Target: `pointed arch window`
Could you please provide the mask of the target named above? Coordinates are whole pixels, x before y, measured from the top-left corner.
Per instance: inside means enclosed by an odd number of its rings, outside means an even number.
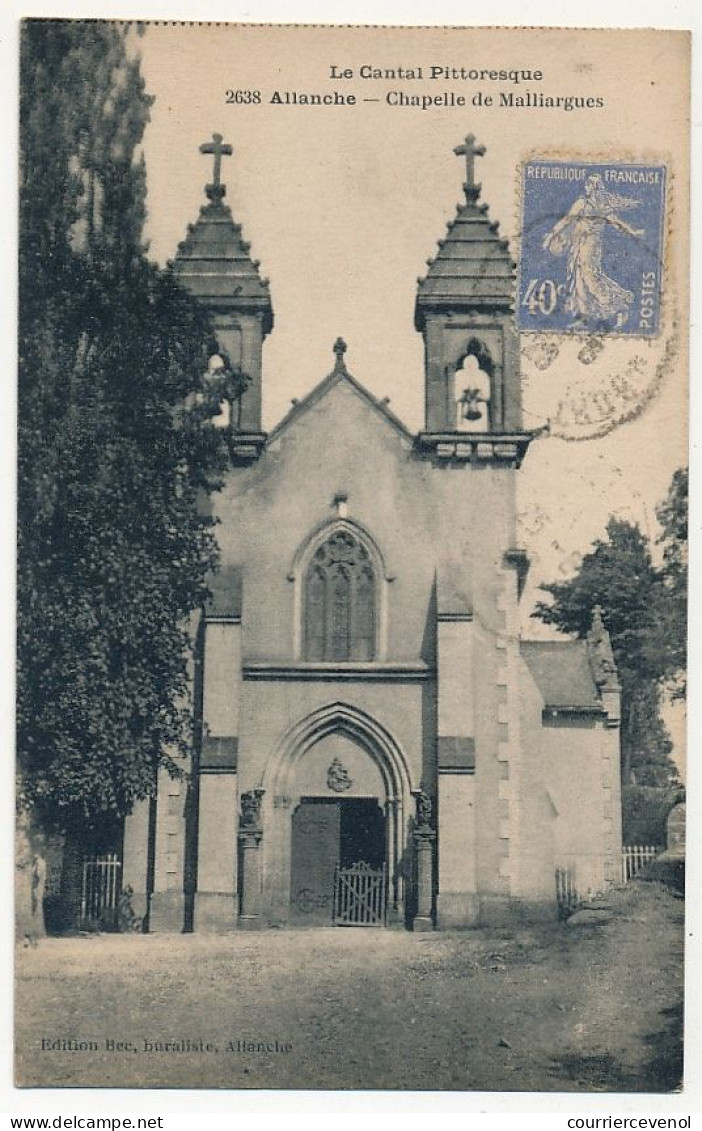
[[[360,540],[347,530],[333,532],[316,550],[308,567],[305,580],[304,633],[306,660],[326,662],[367,661],[375,659],[376,617],[376,577],[369,553]]]

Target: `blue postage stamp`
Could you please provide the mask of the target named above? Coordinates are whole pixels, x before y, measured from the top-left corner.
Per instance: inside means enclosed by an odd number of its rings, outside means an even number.
[[[622,335],[654,338],[659,332],[666,175],[666,166],[618,163],[594,163],[534,159],[522,165],[522,235],[517,320],[520,331]]]

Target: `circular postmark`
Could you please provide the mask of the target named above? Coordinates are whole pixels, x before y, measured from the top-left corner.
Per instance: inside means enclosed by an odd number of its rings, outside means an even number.
[[[613,338],[603,335],[578,339],[554,334],[529,335],[521,348],[522,378],[525,424],[532,427],[547,426],[550,435],[572,441],[592,440],[605,436],[614,429],[639,417],[659,394],[667,375],[673,370],[678,355],[677,336],[674,332],[653,340]]]
[[[528,555],[531,566],[522,603],[525,610],[531,610],[537,601],[543,599],[541,584],[566,581],[577,573],[584,556],[591,551],[596,541],[604,537],[608,521],[613,518],[635,525],[651,540],[655,535],[652,507],[632,481],[630,469],[599,450],[587,461],[564,461],[557,450],[558,444],[537,443],[532,451],[519,496],[518,515],[518,542]],[[531,621],[528,634],[533,635],[535,621]],[[552,488],[556,479],[558,484],[557,492]]]

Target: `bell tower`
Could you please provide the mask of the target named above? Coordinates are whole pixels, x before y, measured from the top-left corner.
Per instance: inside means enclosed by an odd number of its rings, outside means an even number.
[[[262,345],[273,326],[273,313],[268,280],[259,276],[259,262],[250,256],[250,244],[244,240],[241,225],[236,222],[228,205],[224,201],[226,186],[221,180],[221,157],[233,155],[233,147],[223,142],[222,135],[214,133],[211,141],[200,145],[200,152],[213,158],[213,179],[204,187],[208,202],[201,207],[198,220],[189,226],[185,240],[179,244],[173,267],[176,277],[207,310],[217,341],[218,351],[232,370],[242,375],[244,390],[235,411],[236,428],[232,436],[232,452],[237,461],[256,458],[265,444],[265,436],[262,432]]]
[[[415,327],[423,334],[425,346],[425,429],[418,438],[419,449],[440,458],[454,459],[484,457],[521,461],[530,437],[522,429],[518,342],[513,316],[516,266],[511,257],[507,240],[498,236],[499,223],[489,220],[487,203],[478,204],[482,186],[475,179],[475,159],[485,154],[485,146],[477,145],[471,133],[454,151],[466,164],[465,203],[459,204],[434,259],[429,259],[427,276],[419,279],[415,310]]]

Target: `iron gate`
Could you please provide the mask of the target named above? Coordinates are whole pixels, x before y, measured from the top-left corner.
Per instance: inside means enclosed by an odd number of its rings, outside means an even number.
[[[333,925],[370,926],[383,926],[385,922],[386,896],[385,867],[374,869],[366,863],[358,863],[346,868],[336,867],[334,886]]]
[[[80,924],[84,926],[90,924],[100,924],[107,929],[114,929],[117,925],[118,918],[119,898],[121,890],[121,862],[116,852],[107,854],[83,858],[82,888],[80,914]]]

